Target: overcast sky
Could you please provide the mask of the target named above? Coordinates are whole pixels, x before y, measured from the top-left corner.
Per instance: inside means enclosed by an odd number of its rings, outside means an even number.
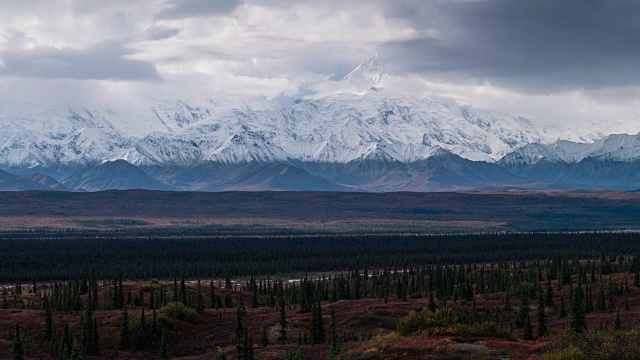
[[[0,100],[5,107],[14,104],[47,104],[135,106],[156,98],[200,99],[221,92],[235,96],[294,97],[342,77],[361,62],[376,54],[385,63],[390,91],[449,98],[466,104],[531,116],[547,123],[579,124],[585,122],[640,124],[640,51],[640,2],[632,0],[317,0],[310,1],[258,0],[0,0]]]

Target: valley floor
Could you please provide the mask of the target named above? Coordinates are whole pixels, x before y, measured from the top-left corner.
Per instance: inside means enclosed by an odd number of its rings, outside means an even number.
[[[505,339],[481,334],[404,335],[398,334],[398,321],[412,311],[419,312],[431,305],[428,298],[405,299],[348,299],[321,302],[321,310],[326,332],[330,332],[331,313],[335,313],[335,325],[338,330],[341,357],[349,359],[553,359],[554,350],[569,331],[571,319],[568,315],[562,316],[560,306],[569,286],[559,286],[554,280],[551,284],[556,291],[552,301],[555,305],[546,309],[550,335],[537,340],[523,341],[524,328],[513,329],[513,322],[518,315],[519,299],[510,299],[510,309],[504,305],[505,292],[498,292],[475,295],[473,301],[448,301],[447,306],[453,309],[474,309],[478,324],[487,320],[482,317],[493,316],[495,309],[502,309],[498,318],[489,320],[507,335]],[[245,304],[244,325],[252,338],[255,359],[294,359],[295,353],[300,352],[304,359],[326,359],[330,349],[328,342],[312,345],[309,337],[314,314],[301,311],[300,305],[286,305],[287,335],[286,345],[278,344],[280,311],[277,306],[269,306],[268,295],[259,295],[254,306],[251,291],[246,291],[247,283],[243,283],[244,291],[236,284],[236,290],[221,288],[222,282],[214,282],[215,292],[221,298],[231,297],[233,304]],[[217,359],[221,352],[228,358],[234,358],[238,351],[234,339],[238,316],[236,307],[210,309],[207,303],[203,311],[194,322],[179,320],[175,328],[169,331],[168,354],[171,359]],[[46,300],[28,292],[27,287],[18,297],[9,296],[0,312],[0,354],[6,354],[2,358],[9,358],[14,338],[14,325],[19,322],[23,344],[29,353],[28,359],[51,359],[52,346],[45,338],[46,311],[40,309]],[[117,359],[152,359],[159,357],[160,339],[148,340],[137,349],[120,346],[122,310],[97,310],[93,312],[100,335],[100,355],[92,358]],[[127,306],[132,329],[140,317],[140,309],[146,309],[146,317],[150,317],[149,301],[153,301],[149,289],[167,288],[167,297],[172,297],[173,282],[155,282],[125,282],[123,292],[136,297]],[[640,289],[631,287],[627,299],[615,296],[615,306],[621,311],[624,329],[640,327]],[[61,311],[53,314],[59,343],[66,323],[79,344],[83,325],[83,311]],[[616,325],[616,310],[592,310],[586,315],[587,327],[593,329],[603,328],[605,332],[613,332]],[[98,292],[99,304],[108,304],[113,287],[102,283]],[[622,284],[630,277],[625,272],[606,277],[604,287],[611,281]],[[191,282],[187,282],[186,289],[192,299],[199,289]],[[262,330],[266,329],[267,345],[259,344]],[[602,285],[596,280],[589,288],[596,289]],[[629,310],[621,310],[624,301]],[[531,312],[537,311],[532,301]]]
[[[439,233],[515,231],[640,230],[640,192],[520,191],[438,193],[414,193],[408,192],[386,193],[300,192],[237,192],[211,193],[132,190],[89,193],[42,192],[0,192],[0,231],[29,230],[52,230],[56,232],[63,229],[104,231],[125,230],[142,231],[154,229],[199,231],[209,235],[226,227],[247,226],[246,234],[254,235],[294,230],[298,233]]]

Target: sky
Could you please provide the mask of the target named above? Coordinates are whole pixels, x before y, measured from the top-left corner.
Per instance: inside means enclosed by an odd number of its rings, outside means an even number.
[[[281,0],[0,0],[0,103],[4,107],[63,105],[76,106],[114,106],[126,109],[145,106],[153,99],[202,99],[220,94],[242,98],[289,99],[328,89],[361,62],[377,54],[388,74],[384,88],[391,93],[440,98],[463,104],[531,117],[543,124],[559,124],[578,127],[587,122],[604,126],[640,127],[640,2],[629,0]]]

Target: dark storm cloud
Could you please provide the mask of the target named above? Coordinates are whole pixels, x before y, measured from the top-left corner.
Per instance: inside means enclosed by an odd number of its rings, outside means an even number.
[[[173,19],[193,17],[197,17],[216,16],[229,14],[239,6],[242,2],[241,0],[173,0],[169,8],[164,10],[159,13],[158,17],[162,19]]]
[[[147,62],[124,58],[131,53],[116,42],[106,42],[88,48],[80,49],[41,47],[28,50],[8,50],[0,52],[0,58],[5,65],[0,70],[0,74],[7,76],[15,76],[29,78],[67,79],[130,80],[130,81],[143,80],[152,81],[161,79],[154,65]]]
[[[640,85],[640,2],[620,0],[479,0],[471,1],[428,2],[405,1],[387,7],[388,15],[405,19],[418,29],[429,30],[431,35],[416,39],[386,43],[380,53],[400,70],[421,73],[432,77],[459,80],[490,81],[496,84],[531,91],[557,91],[581,88],[600,88],[610,86]]]

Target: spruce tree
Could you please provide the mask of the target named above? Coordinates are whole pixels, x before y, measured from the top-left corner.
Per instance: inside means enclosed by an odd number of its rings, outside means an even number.
[[[317,321],[317,335],[318,343],[324,343],[326,340],[326,332],[324,326],[324,322],[322,313],[322,309],[320,300],[319,299],[317,303],[316,314],[317,318],[316,323]]]
[[[173,302],[178,302],[179,298],[177,282],[177,277],[174,276],[173,293]]]
[[[145,312],[143,307],[141,307],[141,310],[139,322],[135,325],[134,329],[133,344],[133,348],[137,350],[141,350],[145,348],[148,337]]]
[[[314,302],[314,304],[312,308],[312,312],[310,322],[310,329],[311,343],[314,344],[320,343],[318,341],[317,329],[318,329],[317,317],[316,312],[317,314],[317,309]]]
[[[621,328],[621,323],[620,312],[619,308],[617,309],[616,310],[616,314],[614,324],[614,330],[619,331]]]
[[[533,331],[532,327],[530,314],[527,314],[524,321],[524,327],[523,340],[527,341],[532,340],[533,340]]]
[[[260,344],[262,347],[266,347],[269,345],[269,341],[266,324],[263,324],[260,335]]]
[[[98,284],[96,279],[95,270],[92,270],[92,274],[91,279],[90,286],[92,293],[92,298],[91,296],[92,304],[93,308],[96,309],[98,308]]]
[[[610,275],[609,279],[608,292],[608,301],[607,310],[611,313],[616,306],[615,301],[615,299],[614,283]]]
[[[538,338],[549,336],[548,319],[546,313],[546,300],[541,288],[539,288],[538,302],[537,313],[537,334],[536,332]]]
[[[236,343],[236,352],[239,358],[242,358],[242,354],[244,353],[243,345],[243,341],[244,333],[245,329],[243,321],[243,317],[244,313],[242,309],[241,304],[238,304],[236,311],[236,327],[234,335]]]
[[[248,360],[250,356],[249,355],[250,350],[248,329],[245,326],[244,330],[242,346],[242,351],[241,356],[240,358],[244,360]]]
[[[225,289],[229,289],[229,290],[233,288],[231,280],[231,276],[228,272],[225,279]]]
[[[565,300],[564,293],[561,297],[560,308],[558,316],[559,319],[561,319],[567,316],[567,314]]]
[[[250,334],[249,333],[248,339],[248,343],[247,360],[254,360],[255,358],[254,352],[252,335]]]
[[[338,334],[336,320],[335,315],[335,311],[336,310],[332,309],[329,336],[329,353],[328,358],[333,359],[341,353],[341,348],[340,339]]]
[[[160,348],[160,358],[163,359],[168,359],[168,334],[167,329],[163,328],[162,333]]]
[[[45,323],[44,332],[45,341],[50,342],[52,337],[53,331],[53,315],[52,313],[51,306],[47,304],[46,309]]]
[[[197,285],[197,290],[196,299],[195,310],[200,314],[204,312],[205,308],[205,301],[202,292],[200,280],[198,278]]]
[[[287,343],[287,326],[288,328],[286,313],[286,307],[283,294],[281,295],[279,304],[280,310],[279,324],[280,326],[278,339],[279,343],[283,345]]]
[[[86,306],[85,313],[83,319],[82,329],[83,331],[82,346],[84,350],[90,353],[90,349],[93,344],[93,332],[94,328],[93,323],[93,315],[91,307],[91,303],[88,301]]]
[[[590,287],[587,283],[586,288],[586,294],[584,307],[585,311],[585,313],[589,313],[593,311],[594,309],[593,301],[592,296],[592,287]]]
[[[79,360],[81,357],[81,352],[78,347],[77,343],[75,339],[72,340],[71,352],[69,358],[69,360]]]
[[[579,333],[583,332],[586,328],[586,317],[585,313],[582,299],[583,295],[580,283],[578,283],[571,303],[570,312],[570,329],[575,332]]]
[[[629,297],[628,299],[629,292],[629,288],[628,283],[625,278],[625,283],[623,289],[624,305],[624,309],[625,311],[629,311],[630,310],[629,305]]]
[[[510,303],[510,299],[509,292],[508,289],[505,293],[504,300],[504,309],[503,307],[504,312],[508,312],[512,310]]]
[[[435,312],[437,308],[437,307],[435,303],[434,296],[433,292],[430,292],[429,296],[429,300],[428,307],[431,312]]]
[[[94,318],[93,325],[93,335],[91,349],[89,355],[93,355],[96,356],[100,355],[101,351],[99,343],[100,343],[98,329],[97,322],[97,318]]]
[[[154,337],[158,335],[159,324],[158,326],[157,313],[156,306],[154,306],[152,310],[152,320],[151,331]]]
[[[156,304],[156,296],[154,295],[155,293],[155,289],[153,285],[152,283],[149,297],[149,308],[151,309],[155,308]],[[144,306],[144,301],[142,301],[142,305]]]
[[[598,294],[597,302],[596,303],[596,309],[600,312],[606,311],[606,301],[604,288],[602,284],[602,282],[599,287]]]
[[[251,305],[252,308],[256,308],[259,307],[258,298],[258,294],[257,285],[256,287],[254,283],[252,294]]]
[[[323,344],[326,340],[326,335],[325,333],[320,300],[319,300],[312,306],[311,331],[311,344]]]
[[[124,289],[122,279],[120,278],[117,283],[116,288],[117,286],[117,292],[116,292],[118,299],[118,307],[115,309],[122,309],[124,306],[125,299],[124,294]]]
[[[73,350],[75,344],[75,340],[71,334],[68,323],[65,323],[63,334],[62,343],[61,349],[59,354],[60,358],[66,360],[71,358]]]
[[[216,298],[213,280],[210,280],[209,299],[209,307],[212,308],[217,308]]]
[[[122,313],[121,318],[119,338],[119,345],[121,349],[125,349],[129,347],[129,340],[130,334],[129,325],[128,312],[126,306]]]
[[[50,354],[54,359],[58,358],[60,354],[59,351],[60,350],[59,345],[57,338],[57,331],[55,326],[55,322],[54,320],[52,327],[52,333],[50,341]]]
[[[70,331],[69,324],[65,323],[63,334],[62,344],[63,352],[67,357],[69,357],[71,352],[74,339],[73,338]],[[65,348],[66,350],[66,355],[65,352]]]
[[[184,274],[181,279],[180,286],[180,300],[183,304],[187,306],[188,305],[187,296],[187,292],[185,283]]]
[[[13,360],[24,360],[26,359],[24,346],[21,339],[19,323],[16,323],[15,328],[15,335],[12,350],[12,356]]]
[[[523,293],[521,296],[521,300],[520,305],[518,311],[518,315],[515,320],[515,324],[517,328],[523,327],[527,316],[529,316],[530,312],[528,295]]]
[[[63,360],[70,360],[70,359],[72,355],[72,348],[69,344],[68,346],[67,343],[63,342],[61,351],[60,352],[60,359]]]

